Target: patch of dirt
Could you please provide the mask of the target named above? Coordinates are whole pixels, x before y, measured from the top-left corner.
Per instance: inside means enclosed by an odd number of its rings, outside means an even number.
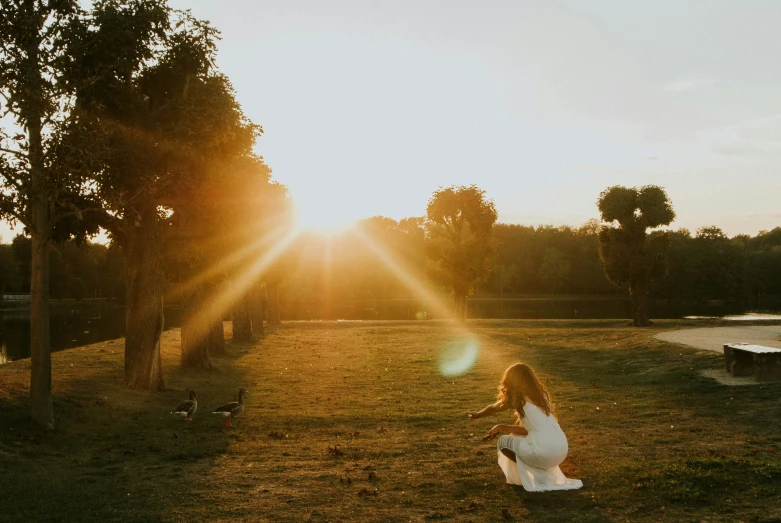
[[[661,332],[654,338],[664,341],[686,345],[699,349],[723,353],[723,345],[729,343],[746,343],[777,348],[781,349],[781,325],[753,325],[749,326],[712,327],[684,329]]]
[[[718,369],[709,369],[700,371],[701,375],[708,378],[712,378],[722,384],[730,386],[736,386],[757,385],[760,383],[755,378],[748,376],[742,376],[736,377],[731,375],[724,370]]]

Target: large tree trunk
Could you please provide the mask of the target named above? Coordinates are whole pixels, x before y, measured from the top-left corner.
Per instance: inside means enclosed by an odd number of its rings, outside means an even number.
[[[216,354],[225,355],[226,351],[223,322],[221,316],[212,321],[207,337],[207,342],[211,353]]]
[[[42,127],[40,114],[28,118],[30,172],[32,193],[28,196],[32,221],[31,234],[31,276],[30,299],[31,354],[30,395],[30,415],[37,424],[50,429],[54,428],[51,381],[50,319],[49,314],[49,235],[51,227],[41,139]],[[37,61],[37,55],[30,60]]]
[[[234,306],[233,315],[233,339],[237,341],[250,341],[252,337],[252,326],[250,312],[250,303],[248,293],[244,292],[237,300]]]
[[[280,313],[280,284],[277,282],[267,284],[269,296],[268,295],[269,323],[271,325],[277,325],[281,324]]]
[[[251,289],[251,309],[250,313],[253,332],[257,335],[262,335],[264,332],[264,327],[265,311],[263,295],[265,291],[259,283]]]
[[[466,293],[457,291],[454,294],[454,318],[456,323],[462,324],[466,322]]]
[[[647,287],[646,282],[637,280],[630,283],[630,294],[632,299],[633,321],[633,326],[646,326],[650,325],[647,298]]]
[[[126,262],[126,326],[125,349],[125,373],[127,385],[133,388],[141,388],[155,390],[164,390],[164,385],[161,366],[160,343],[164,319],[162,285],[162,270],[159,250],[160,244],[159,230],[156,208],[150,202],[146,202],[138,222],[129,224],[126,228],[125,258]]]
[[[212,354],[226,355],[226,351],[223,320],[223,311],[218,308],[214,302],[213,298],[220,292],[219,284],[213,282],[207,285],[207,295],[206,299],[210,305],[208,317],[209,328],[205,339],[211,353]]]
[[[213,303],[212,298],[217,291],[217,284],[206,284],[186,297],[183,315],[181,345],[182,350],[181,361],[183,366],[211,369],[210,354],[226,355],[222,314]]]
[[[203,313],[204,306],[208,306],[207,301],[207,293],[200,287],[185,297],[185,303],[182,313],[183,320],[181,330],[181,366],[196,368],[211,369],[212,367],[209,357],[209,334],[211,329],[210,318],[205,317]]]

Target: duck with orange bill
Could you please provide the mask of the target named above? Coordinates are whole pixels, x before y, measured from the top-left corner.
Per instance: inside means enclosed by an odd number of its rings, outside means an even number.
[[[228,427],[233,427],[232,420],[242,415],[244,411],[244,397],[248,392],[242,388],[239,391],[238,401],[228,403],[215,409],[212,413],[218,415],[222,416],[227,419],[225,426]]]
[[[192,417],[197,409],[197,398],[195,390],[189,390],[189,399],[183,401],[178,404],[174,411],[171,412],[172,415],[183,418],[188,422],[192,421]]]

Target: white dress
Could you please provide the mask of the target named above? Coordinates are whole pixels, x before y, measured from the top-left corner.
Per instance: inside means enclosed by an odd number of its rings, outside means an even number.
[[[498,463],[504,472],[508,484],[522,485],[526,491],[544,491],[578,489],[582,487],[582,481],[565,477],[559,467],[569,453],[567,439],[553,414],[547,415],[537,406],[527,401],[524,406],[523,426],[528,430],[528,435],[502,435],[497,441],[498,455]],[[504,448],[513,451],[517,458],[515,463],[500,451]]]

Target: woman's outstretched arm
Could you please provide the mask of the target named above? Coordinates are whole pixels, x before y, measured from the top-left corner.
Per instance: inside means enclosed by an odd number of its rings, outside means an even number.
[[[509,405],[506,405],[500,400],[495,403],[487,406],[481,410],[476,412],[468,412],[467,415],[470,419],[476,419],[494,414],[500,412],[504,411],[510,408]]]

